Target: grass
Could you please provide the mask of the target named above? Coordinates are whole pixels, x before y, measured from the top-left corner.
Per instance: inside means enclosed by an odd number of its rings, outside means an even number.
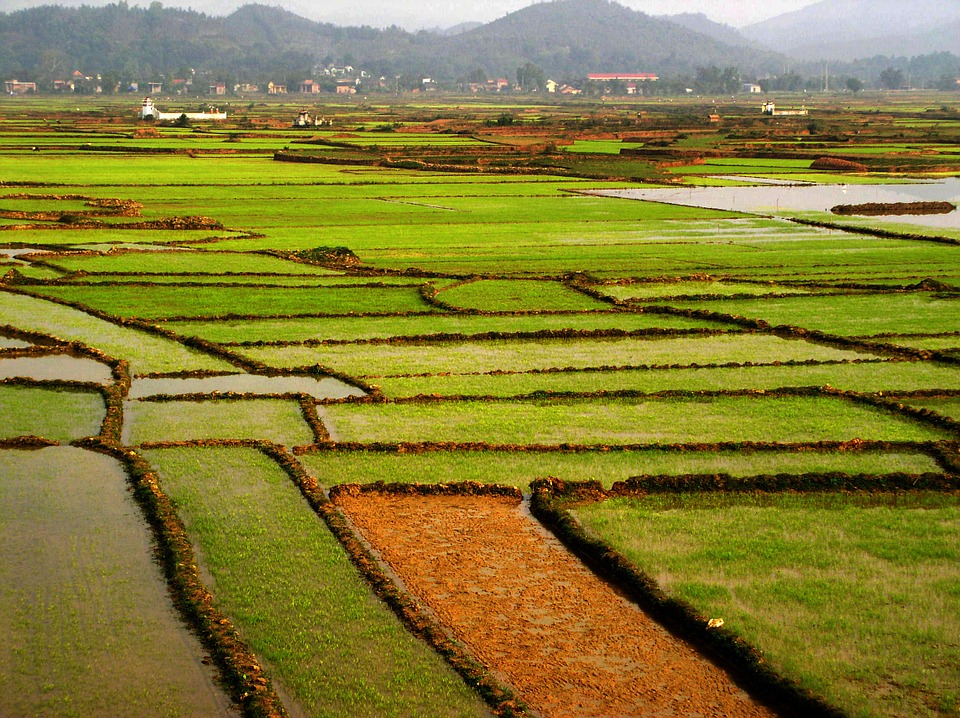
[[[956,421],[960,421],[960,398],[954,397],[952,398],[918,400],[907,400],[904,402],[913,407],[931,410],[948,417]]]
[[[835,398],[825,397],[721,397],[696,399],[676,398],[645,400],[583,400],[475,402],[468,412],[456,402],[373,405],[335,405],[322,407],[320,415],[334,440],[348,442],[414,442],[431,441],[486,442],[497,444],[659,444],[738,441],[771,442],[801,442],[861,439],[893,441],[921,441],[953,438],[949,432]]]
[[[761,284],[714,281],[680,281],[667,283],[648,282],[632,284],[599,286],[594,287],[604,294],[620,300],[635,299],[650,299],[664,297],[676,297],[716,295],[721,296],[728,295],[803,294],[810,294],[810,289],[771,284]]]
[[[140,272],[152,274],[161,273],[182,273],[219,275],[235,273],[310,275],[327,275],[336,274],[332,270],[259,254],[177,250],[166,252],[138,252],[104,255],[76,256],[61,256],[44,259],[62,270],[107,273]]]
[[[39,299],[0,291],[0,322],[22,329],[44,333],[69,341],[77,341],[100,350],[112,357],[128,359],[132,373],[144,373],[198,370],[230,371],[236,368],[231,364],[188,348],[172,340],[147,334],[110,323],[80,311]]]
[[[87,436],[98,435],[107,410],[99,392],[87,391],[59,390],[17,385],[0,385],[0,438],[34,435],[61,442],[67,442]]]
[[[256,319],[237,321],[200,322],[195,321],[167,322],[164,327],[185,336],[197,336],[211,341],[229,343],[233,342],[330,340],[351,341],[379,338],[419,336],[441,333],[476,334],[488,332],[525,332],[567,329],[587,330],[604,329],[621,329],[627,331],[654,328],[682,329],[721,328],[729,325],[702,320],[651,314],[609,312],[582,314],[557,314],[541,313],[511,316],[495,316],[440,314],[386,317],[373,321],[363,317],[333,317],[314,319]]]
[[[457,308],[491,311],[580,311],[609,309],[610,305],[570,289],[556,282],[538,282],[526,280],[510,281],[487,280],[467,283],[446,289],[438,295],[438,299]]]
[[[240,353],[273,366],[300,366],[318,363],[346,374],[370,378],[423,373],[453,373],[526,371],[534,369],[612,366],[686,365],[754,361],[761,362],[782,362],[794,360],[845,360],[871,356],[800,341],[785,340],[774,336],[734,334],[700,337],[504,340],[491,340],[464,342],[428,341],[401,345],[393,344],[244,348]]]
[[[150,532],[127,491],[127,479],[120,465],[105,456],[69,447],[56,447],[34,452],[0,451],[0,539],[5,549],[0,560],[0,641],[5,659],[0,662],[0,712],[4,715],[66,717],[115,715],[119,712],[149,718],[198,718],[229,713],[229,703],[202,662],[202,647],[177,618],[154,557]]]
[[[380,480],[390,483],[452,483],[470,481],[486,484],[504,484],[526,489],[537,478],[552,476],[568,481],[598,481],[608,488],[615,482],[639,475],[669,475],[726,473],[735,476],[784,473],[789,474],[837,472],[875,474],[881,475],[892,472],[921,473],[943,471],[930,457],[921,453],[897,452],[780,451],[748,452],[729,451],[709,452],[653,450],[611,452],[486,452],[452,451],[401,454],[360,451],[320,451],[300,456],[301,464],[326,487],[354,482],[364,484]]]
[[[960,670],[960,545],[955,538],[960,527],[960,499],[955,495],[917,494],[900,495],[680,495],[614,500],[575,509],[584,525],[654,577],[664,590],[693,604],[704,616],[723,617],[726,627],[762,650],[769,663],[854,716],[956,715]]]
[[[394,398],[436,394],[451,396],[457,395],[510,397],[540,391],[565,392],[635,391],[651,393],[677,390],[700,391],[740,390],[745,389],[770,390],[787,387],[826,386],[865,393],[945,389],[960,389],[960,369],[928,362],[885,362],[881,363],[672,369],[470,375],[461,374],[380,378],[370,379],[386,396]]]
[[[930,333],[956,331],[956,299],[937,298],[925,293],[882,294],[774,299],[703,301],[695,304],[680,302],[673,306],[700,309],[764,320],[774,325],[788,324],[845,336],[869,336],[882,333]]]
[[[377,600],[357,573],[337,541],[302,498],[287,476],[272,462],[254,449],[168,449],[144,452],[159,473],[163,490],[173,499],[211,579],[219,607],[229,616],[245,639],[306,716],[478,716],[487,714],[483,705],[427,645],[408,634],[388,608]]]
[[[202,402],[186,402],[176,401],[154,402],[135,401],[127,402],[124,408],[125,417],[123,435],[124,443],[133,445],[148,442],[187,441],[201,439],[262,439],[289,446],[313,443],[314,438],[302,415],[299,405],[291,400],[272,399],[212,400]]]
[[[64,286],[34,288],[39,293],[77,303],[119,316],[158,319],[173,317],[189,317],[235,315],[267,315],[386,313],[417,311],[430,311],[431,307],[420,296],[416,288],[406,287],[350,288],[296,287],[289,288],[211,287],[181,287],[158,285],[146,292],[138,286]]]

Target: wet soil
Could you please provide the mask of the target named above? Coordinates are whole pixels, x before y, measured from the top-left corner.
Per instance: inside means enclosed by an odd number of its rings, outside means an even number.
[[[198,639],[187,629],[174,609],[154,556],[151,531],[128,492],[128,478],[119,463],[108,457],[72,447],[57,447],[34,451],[0,451],[0,585],[0,716],[80,716],[94,718],[122,716],[200,718],[235,718],[239,715],[219,686]]]
[[[852,205],[837,205],[831,208],[832,213],[842,215],[880,216],[892,215],[896,216],[905,215],[924,215],[947,214],[952,212],[957,208],[954,204],[944,201],[940,202],[931,201],[927,202],[868,203]]]
[[[400,579],[407,591],[434,613],[441,623],[496,675],[516,689],[522,699],[544,716],[768,716],[774,714],[752,700],[722,671],[664,629],[584,567],[512,497],[426,496],[367,493],[337,496],[335,500]]]

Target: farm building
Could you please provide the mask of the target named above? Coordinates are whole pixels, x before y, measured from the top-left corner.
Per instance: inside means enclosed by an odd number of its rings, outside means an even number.
[[[208,112],[161,112],[152,102],[151,98],[147,95],[144,99],[140,109],[137,114],[138,119],[152,119],[158,121],[174,121],[183,116],[190,120],[207,121],[226,120],[227,114],[213,108]]]
[[[803,106],[799,109],[793,109],[781,110],[776,108],[775,103],[771,102],[765,102],[762,106],[762,114],[772,116],[805,116],[809,114],[809,111]]]
[[[24,82],[15,79],[11,80],[5,81],[5,93],[12,95],[18,94],[37,93],[37,87],[35,82]]]

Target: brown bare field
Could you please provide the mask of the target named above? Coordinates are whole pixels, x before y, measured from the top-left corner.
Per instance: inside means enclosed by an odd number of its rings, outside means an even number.
[[[348,492],[336,495],[336,502],[413,595],[488,668],[508,682],[533,709],[549,717],[646,715],[651,716],[685,715],[768,716],[774,714],[744,693],[726,673],[669,633],[588,570],[529,515],[515,497],[393,495],[376,492],[352,495]]]

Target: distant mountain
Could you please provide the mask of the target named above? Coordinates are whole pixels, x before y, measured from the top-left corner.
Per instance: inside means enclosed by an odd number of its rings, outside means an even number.
[[[756,48],[756,44],[749,40],[735,28],[729,25],[718,23],[710,19],[702,13],[683,13],[674,15],[662,16],[663,19],[731,46],[748,46]]]
[[[530,63],[555,79],[576,79],[593,72],[650,72],[665,76],[694,73],[701,66],[734,67],[751,74],[782,67],[782,57],[770,52],[728,44],[672,22],[637,12],[609,0],[557,0],[530,6],[488,24],[447,35],[424,31],[412,33],[397,28],[345,27],[309,20],[277,7],[246,5],[224,18],[164,7],[156,2],[147,9],[120,3],[99,8],[47,6],[0,14],[0,75],[49,83],[75,69],[109,76],[116,81],[155,79],[161,75],[180,77],[191,69],[233,81],[283,80],[292,85],[314,74],[316,65],[349,64],[389,78],[399,76],[417,84],[422,77],[451,81],[471,75],[515,77],[518,68]]]
[[[743,72],[749,73],[782,66],[782,57],[772,53],[724,43],[665,19],[653,17],[607,0],[555,0],[532,5],[441,43],[441,55],[457,59],[461,68],[480,67],[505,73],[529,61],[553,76],[582,76],[590,72],[651,72],[663,75],[691,73],[701,66],[737,67]]]
[[[474,29],[483,25],[483,23],[481,22],[470,21],[461,23],[448,27],[427,28],[427,31],[442,36],[455,36]]]
[[[945,51],[960,53],[960,2],[953,0],[823,0],[808,7],[742,28],[741,33],[753,42],[802,60],[850,60],[882,54],[911,56]]]

